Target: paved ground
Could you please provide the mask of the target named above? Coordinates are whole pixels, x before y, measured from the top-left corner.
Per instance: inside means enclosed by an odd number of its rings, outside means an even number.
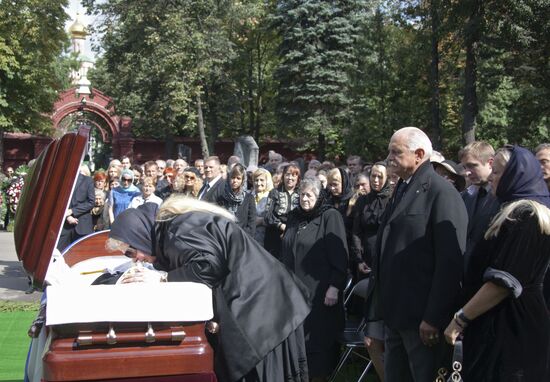
[[[28,283],[25,271],[18,260],[14,244],[13,233],[1,231],[0,234],[0,300],[23,301],[40,301],[41,293],[36,291],[31,294],[24,294],[28,287]]]

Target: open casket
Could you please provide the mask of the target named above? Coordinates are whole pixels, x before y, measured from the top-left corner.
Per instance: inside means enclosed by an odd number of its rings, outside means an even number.
[[[88,128],[80,128],[77,133],[69,133],[51,143],[37,159],[29,172],[18,208],[14,233],[16,249],[24,268],[32,278],[34,286],[44,289],[43,307],[29,333],[33,338],[26,368],[26,376],[29,380],[60,381],[88,380],[93,381],[181,381],[190,382],[217,381],[213,369],[213,352],[206,338],[205,325],[212,317],[212,292],[206,285],[192,283],[150,283],[90,286],[103,270],[110,269],[129,261],[123,256],[114,256],[104,250],[108,232],[100,232],[83,238],[60,254],[56,247],[88,140]]]

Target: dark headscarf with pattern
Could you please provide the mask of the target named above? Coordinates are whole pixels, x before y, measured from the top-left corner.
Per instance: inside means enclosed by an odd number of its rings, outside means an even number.
[[[533,154],[528,150],[519,146],[513,146],[508,148],[511,152],[511,156],[504,170],[497,187],[496,192],[496,196],[501,203],[511,202],[520,199],[527,199],[535,201],[544,205],[550,209],[550,197],[547,185],[544,180],[541,168],[539,163]]]

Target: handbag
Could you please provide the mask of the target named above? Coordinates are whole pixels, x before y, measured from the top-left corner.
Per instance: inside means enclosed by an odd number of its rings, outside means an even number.
[[[463,358],[463,344],[462,340],[457,340],[455,343],[453,352],[451,368],[450,374],[447,368],[443,367],[438,370],[438,374],[434,382],[464,382],[461,375]]]

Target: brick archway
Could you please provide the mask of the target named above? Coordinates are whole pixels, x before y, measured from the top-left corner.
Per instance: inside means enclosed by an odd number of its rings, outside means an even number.
[[[92,94],[88,95],[80,95],[76,93],[77,88],[74,87],[61,92],[58,99],[54,104],[53,113],[51,117],[54,127],[57,131],[62,120],[66,117],[74,113],[81,112],[86,112],[91,113],[100,118],[109,129],[112,137],[112,151],[113,157],[118,158],[124,155],[133,156],[133,148],[134,140],[131,136],[131,118],[117,116],[115,110],[113,100],[102,92],[96,89],[92,89]],[[107,138],[104,130],[100,128],[103,137]]]

